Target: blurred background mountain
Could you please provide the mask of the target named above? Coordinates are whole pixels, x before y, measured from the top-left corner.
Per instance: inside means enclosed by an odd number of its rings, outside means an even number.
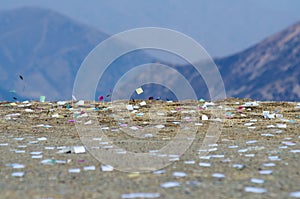
[[[78,69],[86,56],[100,42],[109,37],[109,35],[94,28],[57,12],[33,7],[26,7],[0,12],[0,100],[10,100],[37,99],[44,94],[48,100],[71,99],[73,83]],[[228,97],[248,97],[260,100],[279,100],[300,101],[300,23],[297,23],[280,32],[273,35],[245,50],[229,56],[214,58],[223,78]],[[209,95],[204,82],[190,65],[172,62],[172,55],[170,62],[153,57],[152,52],[141,51],[127,54],[113,63],[97,89],[97,95],[106,95],[110,93],[113,86],[122,75],[129,69],[139,64],[160,62],[171,65],[189,79],[198,96],[208,99]],[[164,98],[172,97],[172,95],[164,93],[164,90],[153,85],[147,85],[145,90],[144,97],[152,95]]]
[[[229,96],[244,97],[250,97],[255,99],[268,100],[295,100],[300,101],[300,22],[295,24],[280,32],[267,38],[261,42],[241,52],[225,58],[215,60],[221,72]]]

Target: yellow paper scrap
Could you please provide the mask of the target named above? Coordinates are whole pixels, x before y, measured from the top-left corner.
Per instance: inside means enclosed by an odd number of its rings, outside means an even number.
[[[139,94],[143,93],[143,89],[141,87],[136,89],[136,92],[139,96]]]

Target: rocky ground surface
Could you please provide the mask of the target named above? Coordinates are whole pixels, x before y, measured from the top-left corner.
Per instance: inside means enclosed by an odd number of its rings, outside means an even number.
[[[300,104],[293,102],[255,102],[248,99],[229,99],[221,102],[211,103],[202,101],[194,102],[189,101],[179,102],[143,101],[117,102],[113,104],[106,102],[89,103],[81,101],[77,102],[20,102],[16,103],[0,102],[0,186],[1,198],[194,198],[300,198]],[[163,154],[158,151],[169,143],[180,134],[184,134],[180,138],[188,140],[191,145],[180,154]],[[122,155],[140,153],[152,154],[153,159],[149,158],[142,166],[129,158],[127,164],[121,159]],[[107,156],[112,158],[103,162],[97,155],[97,150],[107,151]],[[164,158],[166,165],[162,167],[155,162],[158,157]],[[98,133],[87,134],[91,129],[97,129]],[[218,128],[218,132],[209,133],[214,127]],[[121,161],[114,157],[117,152]],[[98,124],[94,125],[93,114]],[[91,141],[86,143],[87,137]],[[181,143],[179,139],[178,149]]]

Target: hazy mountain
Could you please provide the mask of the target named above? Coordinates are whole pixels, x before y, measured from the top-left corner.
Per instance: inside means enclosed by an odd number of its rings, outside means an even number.
[[[95,45],[107,37],[107,35],[79,23],[69,18],[52,11],[35,8],[22,8],[14,10],[0,12],[0,88],[7,91],[12,89],[16,90],[16,94],[25,98],[36,98],[41,95],[45,95],[53,99],[70,97],[75,74],[84,58]],[[2,98],[6,99],[12,95],[1,92]],[[23,75],[23,80],[19,79],[19,75]]]
[[[216,60],[225,83],[228,96],[243,97],[249,97],[262,100],[295,100],[300,101],[300,22],[299,22],[251,47],[244,51],[228,57]]]
[[[73,85],[77,71],[85,58],[92,49],[102,41],[109,35],[82,24],[56,12],[38,8],[26,7],[13,10],[0,12],[0,100],[12,100],[13,96],[19,99],[38,99],[40,95],[45,95],[48,100],[71,99]],[[130,68],[137,65],[153,61],[152,56],[147,56],[144,52],[140,51],[132,53],[126,54],[112,63],[99,84],[97,91],[102,94],[109,93],[116,81]],[[17,92],[8,92],[13,89]],[[23,80],[18,76],[22,74]]]
[[[13,96],[19,99],[38,99],[40,95],[45,95],[48,100],[71,99],[73,83],[77,72],[83,60],[93,48],[108,36],[108,35],[71,19],[56,12],[37,8],[23,8],[14,10],[0,12],[0,100],[13,100]],[[300,100],[300,26],[300,22],[279,33],[244,51],[228,57],[216,59],[216,64],[218,65],[225,84],[225,88],[229,97],[249,97],[262,100]],[[141,64],[160,62],[147,54],[148,50],[129,53],[114,61],[99,83],[96,95],[106,95],[125,72],[132,68]],[[188,79],[199,97],[209,98],[205,82],[190,65],[177,65],[168,63],[174,67]],[[138,97],[160,96],[165,99],[173,96],[169,93],[165,94],[166,88],[149,85],[144,87],[145,92]],[[139,77],[145,77],[146,73]]]

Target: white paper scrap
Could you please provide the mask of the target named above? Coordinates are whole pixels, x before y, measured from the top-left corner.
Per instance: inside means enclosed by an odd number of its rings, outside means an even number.
[[[144,137],[147,138],[152,138],[153,136],[153,134],[145,134]]]
[[[64,101],[59,101],[58,100],[57,105],[61,106],[66,104],[68,102]]]
[[[158,193],[132,193],[128,194],[122,194],[121,198],[123,199],[127,199],[142,198],[159,198],[160,196],[160,194]]]
[[[156,125],[155,127],[159,129],[161,129],[165,127],[164,125]]]
[[[69,173],[80,173],[80,168],[71,168],[70,170],[69,168]]]
[[[213,176],[211,177],[220,178],[225,178],[225,175],[221,173],[215,173],[211,175]]]
[[[75,104],[78,106],[83,106],[84,104],[84,100],[80,100]]]
[[[284,144],[288,146],[295,146],[296,144],[296,143],[288,141],[285,141],[281,143]]]
[[[136,126],[133,126],[129,128],[133,130],[137,130],[140,129]]]
[[[212,157],[210,156],[201,156],[198,158],[203,159],[210,159]]]
[[[268,167],[273,167],[277,165],[274,163],[264,163],[263,166]]]
[[[245,168],[245,165],[241,164],[233,164],[232,167],[234,168],[241,169]]]
[[[201,162],[200,161],[199,166],[204,167],[210,167],[211,165],[211,163]]]
[[[23,177],[25,174],[25,172],[13,172],[12,175],[14,177]]]
[[[274,172],[271,170],[262,170],[258,172],[261,174],[266,175],[272,174]]]
[[[261,134],[261,136],[272,137],[275,135],[268,133],[263,133],[265,134]]]
[[[243,153],[248,151],[248,149],[242,149],[238,150],[239,153]]]
[[[295,191],[297,192],[292,192],[288,195],[291,197],[298,198],[300,198],[300,191]]]
[[[186,173],[182,172],[173,172],[173,176],[178,177],[185,177],[186,175]]]
[[[247,144],[253,144],[257,142],[257,140],[250,140],[245,143]]]
[[[35,152],[30,152],[31,155],[39,155],[43,153],[40,151],[33,151]]]
[[[49,146],[47,147],[46,145],[45,150],[54,150],[55,148],[56,147]]]
[[[243,156],[248,157],[255,157],[255,154],[246,154]]]
[[[21,164],[15,163],[11,164],[7,164],[6,166],[9,166],[13,168],[14,169],[18,169],[25,168],[25,166]]]
[[[101,168],[101,170],[105,172],[109,171],[113,171],[114,169],[114,167],[110,165],[102,165]]]
[[[201,119],[204,121],[208,120],[208,116],[206,115],[202,115]]]
[[[15,150],[15,153],[25,153],[27,151],[23,150]]]
[[[74,153],[78,154],[79,153],[85,153],[86,151],[84,146],[75,146],[73,147]]]
[[[157,175],[165,173],[165,170],[156,170],[158,171],[155,171],[152,173]]]
[[[195,161],[193,160],[189,160],[191,161],[184,161],[184,164],[195,164]]]
[[[291,150],[288,152],[295,153],[300,153],[300,149],[294,149],[296,150]]]
[[[281,159],[277,156],[269,156],[269,158],[268,156],[269,160],[274,161],[280,161]]]
[[[85,171],[92,171],[96,169],[96,167],[94,166],[86,166],[82,169]]]
[[[222,154],[215,154],[210,156],[213,158],[224,158],[226,156]]]
[[[84,125],[88,125],[92,124],[92,121],[90,120],[86,122],[85,121]]]
[[[265,193],[268,191],[264,188],[252,187],[246,187],[244,188],[245,192],[260,193]]]
[[[180,183],[178,182],[164,182],[166,183],[162,183],[160,186],[163,188],[169,188],[176,187],[180,186]]]
[[[259,105],[258,102],[244,102],[246,103],[242,106],[249,107],[254,106],[258,106]]]
[[[144,102],[143,100],[141,103],[140,101],[140,106],[145,106],[146,104],[145,100]]]
[[[263,179],[253,178],[252,177],[250,181],[253,183],[260,184],[262,184],[266,181]]]
[[[40,159],[44,156],[42,155],[34,155],[30,157],[33,159]]]
[[[277,124],[277,127],[280,128],[287,128],[287,125],[285,124]]]
[[[38,141],[46,141],[48,139],[45,137],[40,137],[42,138],[37,138]]]
[[[228,146],[228,148],[233,149],[234,148],[238,148],[238,146],[236,145],[231,145],[233,146]]]
[[[134,110],[133,106],[131,105],[126,105],[126,109],[130,111]]]

